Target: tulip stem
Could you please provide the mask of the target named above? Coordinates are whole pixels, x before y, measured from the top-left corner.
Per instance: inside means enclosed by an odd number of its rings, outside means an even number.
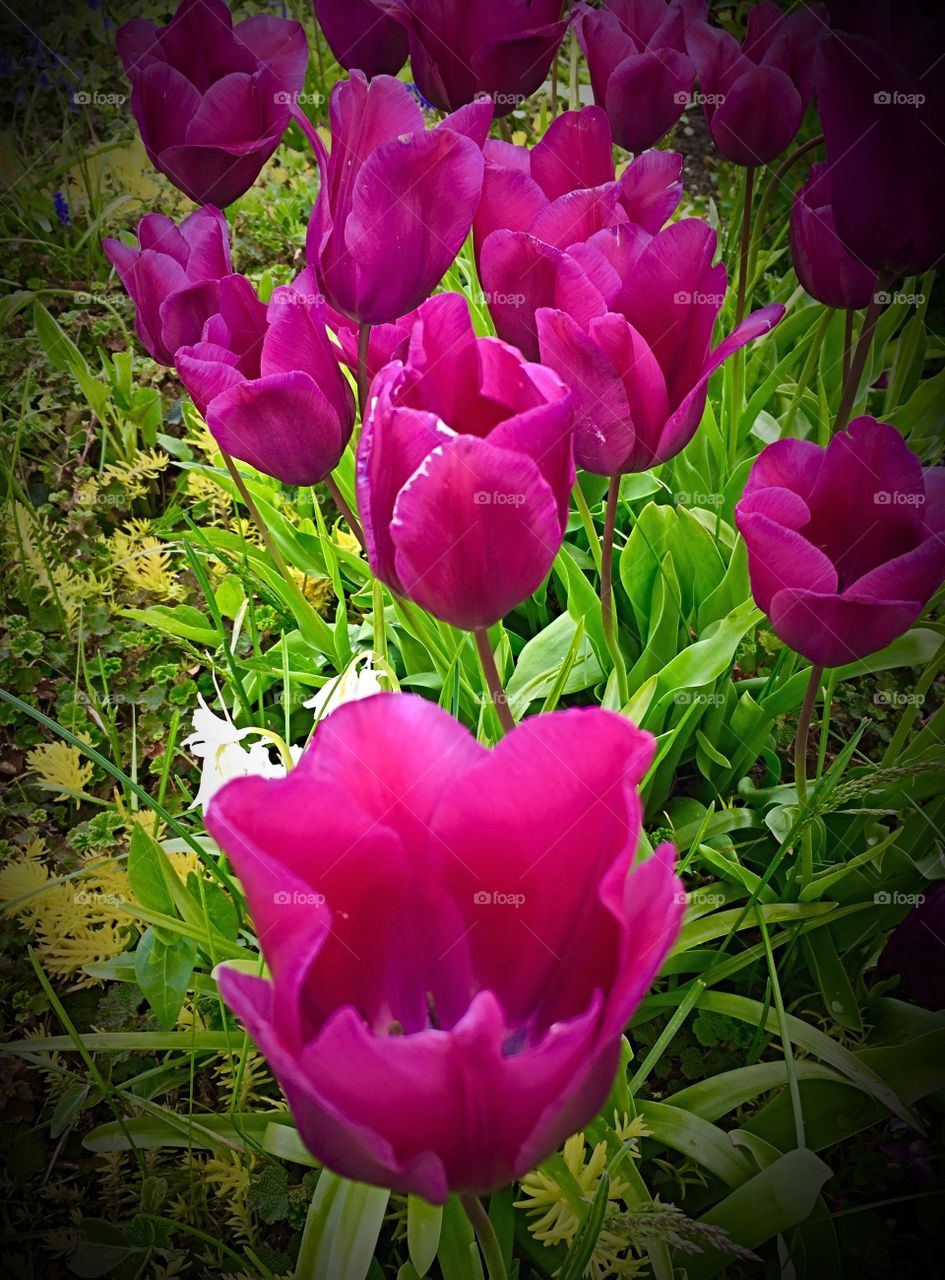
[[[887,282],[877,279],[877,289],[870,302],[856,346],[848,374],[844,380],[842,395],[834,426],[834,433],[844,430],[848,423],[856,400],[876,326],[880,316],[885,300],[884,290]]]
[[[846,308],[844,318],[844,332],[842,362],[842,383],[844,387],[849,379],[853,344],[853,332],[855,313],[852,308]]]
[[[483,676],[491,701],[499,720],[503,733],[507,733],[515,729],[515,722],[512,716],[507,697],[497,669],[486,629],[477,627],[473,634],[481,665]]]
[[[470,1194],[464,1194],[459,1197],[463,1208],[474,1230],[486,1263],[489,1280],[507,1280],[507,1272],[497,1236],[491,1221],[478,1196]]]
[[[762,193],[754,222],[754,230],[752,239],[749,275],[754,285],[758,249],[763,235],[768,211],[778,188],[783,185],[783,179],[789,170],[797,161],[820,145],[825,140],[822,132],[799,146],[784,159],[779,167],[773,172]]]
[[[807,802],[807,757],[810,729],[814,708],[823,678],[824,668],[818,665],[812,665],[809,682],[799,716],[794,747],[794,761],[795,783],[798,805],[805,809]],[[806,886],[812,877],[812,832],[808,823],[802,830],[800,874],[802,886]]]
[[[357,380],[359,407],[362,426],[367,408],[367,400],[369,388],[368,369],[368,361],[371,326],[369,322],[360,322],[358,330]]]
[[[741,232],[740,254],[736,306],[735,322],[737,326],[744,318],[748,297],[748,280],[752,235],[752,211],[755,175],[756,171],[755,166],[748,166],[745,171]]]
[[[601,611],[603,632],[608,649],[613,659],[618,689],[618,694],[621,711],[629,699],[627,674],[616,631],[612,581],[614,536],[620,485],[620,475],[612,476],[608,491],[603,539],[601,549]]]
[[[782,435],[790,438],[802,395],[809,385],[821,351],[822,345],[833,317],[833,310],[825,306],[823,314],[814,332],[799,375],[795,387],[783,424]],[[826,429],[825,422],[822,429]]]
[[[599,575],[602,569],[602,556],[599,536],[579,480],[576,480],[573,492],[575,503],[582,522],[589,545],[589,549]]]
[[[359,521],[346,501],[332,475],[328,474],[324,482],[336,506],[363,550],[365,549],[365,540],[363,530]]]
[[[230,475],[239,493],[241,498],[260,534],[267,551],[275,566],[290,588],[295,585],[283,558],[271,536],[267,526],[235,465],[233,458],[221,449],[221,453]]]

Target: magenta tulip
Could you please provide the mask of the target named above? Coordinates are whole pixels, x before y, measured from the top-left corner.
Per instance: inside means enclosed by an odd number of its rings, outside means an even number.
[[[925,16],[912,4],[862,6],[862,31],[836,33],[823,43],[817,63],[817,91],[831,176],[832,207],[838,233],[846,248],[868,267],[889,278],[919,274],[940,265],[945,252],[943,140],[945,136],[945,78],[941,75],[945,49],[945,26],[941,9]]]
[[[697,68],[706,119],[716,146],[727,159],[744,166],[765,165],[779,156],[796,136],[812,94],[815,50],[827,27],[819,9],[803,7],[788,15],[769,0],[750,8],[746,34],[741,46],[731,34],[700,20],[687,27],[687,49]]]
[[[924,468],[893,426],[861,416],[823,448],[804,440],[781,440],[763,450],[753,467],[734,516],[747,545],[753,596],[783,642],[815,664],[832,668],[856,661],[888,645],[912,626],[945,578],[945,467]]]
[[[341,66],[347,70],[358,68],[369,77],[379,74],[396,75],[406,62],[408,54],[407,34],[398,23],[383,13],[372,0],[313,0],[316,16],[331,50]]]
[[[177,351],[177,371],[221,449],[289,485],[312,485],[323,479],[337,464],[351,434],[355,415],[354,399],[348,383],[340,369],[326,330],[323,307],[310,271],[305,271],[289,286],[276,289],[267,307],[259,300],[248,279],[232,275],[220,285],[220,308],[206,323],[201,341]]]
[[[412,309],[391,323],[375,325],[370,328],[366,366],[366,377],[368,384],[389,361],[406,359],[411,332],[419,313],[417,309]],[[326,305],[325,312],[328,326],[335,336],[339,349],[336,353],[340,361],[357,376],[359,335],[357,324],[331,307]]]
[[[309,54],[303,28],[297,23],[269,16],[253,16],[233,25],[231,14],[223,0],[181,0],[173,20],[164,28],[144,19],[133,19],[120,27],[116,43],[132,88],[131,106],[152,164],[195,202],[226,206],[247,191],[280,142],[290,117],[289,106],[303,83]]]
[[[206,823],[243,883],[271,981],[223,966],[219,988],[261,1049],[286,1095],[303,1141],[325,1166],[348,1178],[443,1202],[450,1192],[488,1193],[527,1173],[597,1114],[618,1070],[620,1034],[655,977],[677,934],[686,902],[669,844],[633,867],[642,822],[638,786],[654,754],[654,740],[621,716],[597,708],[561,711],[527,720],[490,751],[441,709],[415,695],[380,694],[342,707],[321,722],[297,766],[285,779],[242,778],[229,783],[212,799]]]
[[[421,93],[437,110],[452,111],[482,96],[493,98],[496,116],[504,116],[516,108],[543,83],[569,24],[567,20],[559,21],[563,0],[413,0],[374,0],[378,7],[402,24],[408,33],[412,74]]]
[[[316,134],[312,134],[321,180],[307,235],[307,258],[331,307],[360,323],[391,323],[421,303],[439,283],[467,237],[480,198],[484,165],[482,149],[491,120],[492,106],[486,99],[461,110],[427,131],[422,110],[405,85],[387,76],[376,76],[369,84],[362,72],[355,70],[348,81],[338,83],[331,93],[330,116],[332,145],[330,157]]]
[[[791,212],[790,239],[794,268],[801,285],[816,300],[830,307],[853,310],[867,307],[877,289],[877,275],[847,250],[837,234],[831,203],[831,183],[829,167],[825,164],[814,164],[807,180],[795,197]]]
[[[688,103],[696,70],[686,48],[686,24],[706,17],[706,0],[609,0],[603,9],[594,9],[585,4],[577,4],[576,32],[589,67],[595,102],[605,109],[618,145],[635,152],[655,145],[679,119]]]
[[[357,462],[357,491],[370,564],[376,575],[396,592],[407,596],[438,617],[468,631],[491,626],[540,587],[563,540],[574,476],[571,452],[571,397],[554,374],[539,365],[526,363],[518,352],[496,339],[475,337],[466,300],[459,294],[440,294],[421,306],[406,362],[392,361],[373,381]]]
[[[153,212],[144,216],[137,226],[138,248],[134,248],[117,239],[103,239],[103,249],[136,307],[135,331],[147,351],[158,362],[172,367],[177,348],[199,340],[206,319],[218,308],[220,279],[232,273],[227,223],[221,211],[208,204],[185,217],[177,227],[170,218]]]
[[[693,437],[704,411],[709,376],[742,345],[772,330],[785,311],[778,303],[751,314],[714,349],[710,346],[713,328],[724,299],[727,282],[725,264],[712,265],[716,244],[715,232],[702,220],[685,219],[652,236],[629,224],[598,234],[563,257],[568,293],[580,306],[539,308],[536,319],[542,361],[560,375],[575,394],[575,460],[581,468],[605,476],[645,470],[676,456]],[[576,272],[583,274],[583,285],[575,280]]]

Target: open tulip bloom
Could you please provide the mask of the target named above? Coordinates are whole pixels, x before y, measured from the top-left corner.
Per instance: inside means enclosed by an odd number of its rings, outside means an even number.
[[[369,560],[375,574],[398,594],[406,595],[440,619],[470,631],[490,627],[539,588],[559,550],[567,522],[574,475],[571,447],[572,397],[552,371],[525,361],[517,350],[494,338],[476,338],[465,297],[442,293],[421,306],[406,361],[389,363],[373,381],[357,459],[357,490]]]
[[[414,695],[382,694],[342,706],[320,724],[297,766],[283,781],[249,778],[232,781],[213,797],[206,822],[243,883],[271,981],[222,967],[219,989],[264,1053],[287,1098],[304,1143],[327,1167],[349,1178],[444,1202],[451,1191],[486,1193],[524,1175],[597,1114],[618,1069],[620,1034],[656,975],[679,929],[685,901],[669,844],[634,867],[642,817],[637,788],[654,754],[654,740],[619,715],[596,708],[557,712],[527,720],[490,751],[440,708]]]
[[[135,325],[138,337],[153,359],[171,367],[178,347],[198,340],[208,317],[218,308],[220,279],[232,274],[227,222],[221,211],[207,204],[184,218],[178,226],[168,217],[155,213],[146,214],[137,225],[138,248],[112,238],[103,239],[103,250],[118,273],[136,308]]]
[[[267,307],[261,302],[246,277],[232,276],[221,284],[219,310],[206,321],[201,341],[177,351],[177,371],[222,450],[291,485],[312,485],[325,478],[337,464],[351,433],[355,416],[353,393],[337,362],[334,348],[327,334],[323,308],[311,273],[306,270],[289,286],[276,289]]]
[[[606,476],[646,470],[677,455],[691,439],[702,419],[710,375],[740,347],[772,330],[785,310],[777,303],[751,314],[713,349],[712,330],[724,299],[727,278],[724,264],[712,265],[716,239],[714,231],[699,219],[685,219],[652,236],[631,224],[599,232],[564,255],[570,307],[540,307],[536,317],[542,361],[557,372],[575,394],[575,461],[583,469]]]
[[[803,440],[780,440],[766,447],[755,462],[735,512],[736,523],[747,543],[753,596],[784,643],[819,667],[834,667],[853,662],[887,646],[913,625],[945,578],[945,467],[925,468],[894,427],[863,416],[836,435],[825,449]]]
[[[269,16],[252,16],[234,25],[224,0],[182,0],[172,21],[164,28],[141,18],[123,24],[117,35],[118,50],[132,86],[131,105],[149,158],[157,169],[195,202],[226,206],[247,191],[280,142],[290,118],[289,105],[303,85],[309,52],[303,28],[297,23]]]
[[[391,323],[422,302],[439,283],[467,237],[480,199],[484,164],[482,149],[492,117],[492,104],[484,99],[450,116],[433,129],[426,131],[422,109],[403,83],[387,76],[377,76],[370,82],[357,70],[333,89],[330,102],[331,150],[330,156],[316,133],[311,134],[320,172],[320,187],[307,231],[307,256],[327,301],[342,314],[360,323]]]

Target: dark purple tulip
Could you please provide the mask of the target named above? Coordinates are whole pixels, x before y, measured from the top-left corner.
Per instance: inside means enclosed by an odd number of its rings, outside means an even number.
[[[788,15],[768,0],[750,9],[745,39],[741,45],[730,33],[698,20],[687,27],[687,49],[697,68],[706,117],[715,145],[727,159],[744,166],[765,165],[780,155],[796,136],[812,94],[814,53],[827,25],[819,10],[803,7]]]
[[[895,8],[875,5],[869,12],[869,28],[877,37],[843,32],[824,41],[817,60],[817,90],[832,187],[832,207],[838,233],[850,252],[881,275],[892,278],[918,274],[939,265],[945,251],[945,223],[940,212],[945,204],[945,79],[941,72],[945,53],[945,10],[940,9],[932,20],[922,20],[916,10],[898,3]]]
[[[307,234],[307,258],[330,305],[351,319],[372,324],[390,323],[419,305],[439,283],[467,237],[480,198],[484,165],[482,149],[491,121],[492,104],[484,99],[453,114],[432,130],[425,130],[423,112],[404,84],[388,76],[376,76],[369,84],[363,73],[355,69],[349,80],[336,84],[330,97],[331,153],[329,157],[317,134],[311,135],[322,179]]]
[[[704,18],[708,7],[703,0],[608,0],[605,9],[594,9],[584,4],[577,5],[576,32],[589,67],[595,102],[606,110],[617,144],[634,153],[655,145],[679,119],[689,101],[696,70],[686,48],[686,23]]]
[[[784,308],[775,304],[752,314],[713,350],[710,344],[713,328],[724,299],[727,281],[724,264],[712,265],[716,244],[715,232],[702,220],[685,219],[652,236],[629,224],[597,235],[565,257],[580,253],[579,262],[585,273],[585,288],[569,285],[580,309],[540,308],[536,316],[542,362],[556,371],[575,394],[575,459],[580,467],[597,474],[613,475],[646,470],[677,455],[693,437],[704,411],[709,376],[732,354],[749,341],[766,333],[780,321]]]
[[[811,296],[826,306],[854,310],[867,307],[877,289],[877,276],[845,248],[836,231],[831,201],[830,167],[826,164],[819,163],[812,166],[807,180],[795,197],[791,211],[790,240],[794,266],[799,282]]]
[[[507,115],[543,83],[568,25],[568,20],[559,21],[563,0],[434,0],[376,0],[378,7],[402,24],[408,33],[412,72],[420,92],[434,107],[444,111],[455,110],[482,95],[494,98],[496,117]]]
[[[269,16],[253,16],[233,25],[231,14],[223,0],[182,0],[172,21],[162,28],[144,19],[132,19],[119,29],[116,43],[132,88],[131,105],[149,158],[158,170],[194,201],[225,207],[247,191],[279,144],[290,117],[289,105],[303,84],[309,54],[303,28],[297,23]]]
[[[675,211],[682,194],[681,172],[682,156],[673,152],[652,151],[635,158],[615,181],[612,136],[606,113],[598,106],[563,113],[552,122],[542,140],[531,149],[496,140],[487,141],[484,148],[486,163],[481,200],[473,225],[478,256],[486,237],[497,229],[539,234],[542,226],[551,241],[561,241],[560,226],[569,222],[569,211],[587,208],[588,190],[604,189],[600,194],[611,199],[614,220],[629,220],[655,233]],[[540,216],[540,231],[533,231]]]
[[[366,367],[367,382],[371,382],[383,366],[395,359],[402,360],[406,359],[412,328],[419,314],[418,310],[413,309],[391,323],[375,325],[370,328]],[[326,304],[325,313],[328,326],[335,336],[340,349],[337,353],[339,360],[356,375],[358,371],[358,352],[359,334],[357,324]]]
[[[347,70],[358,68],[369,77],[379,74],[396,75],[406,62],[408,54],[407,35],[400,25],[382,12],[371,0],[314,0],[315,14],[331,50],[340,65]]]
[[[303,271],[290,286],[276,288],[267,307],[259,300],[250,282],[241,276],[231,276],[220,285],[220,308],[206,323],[201,341],[176,352],[178,374],[223,450],[289,485],[312,485],[323,479],[337,464],[351,434],[355,413],[354,399],[326,331],[322,301],[310,271]]]
[[[823,448],[809,441],[785,439],[766,447],[755,461],[734,517],[747,545],[753,596],[783,642],[813,663],[827,667],[842,666],[884,648],[913,625],[945,577],[945,467],[924,468],[893,426],[861,416]]]
[[[559,549],[567,522],[574,471],[571,454],[571,396],[551,370],[524,361],[519,352],[495,338],[476,338],[466,300],[459,294],[439,294],[421,306],[406,362],[393,361],[374,379],[357,459],[357,490],[370,564],[376,575],[396,592],[408,596],[437,617],[467,630],[491,626],[532,594],[544,580]]]
[[[936,880],[926,884],[921,900],[909,912],[892,933],[879,959],[876,971],[881,978],[900,975],[906,993],[922,1006],[935,1011],[945,1009],[945,880]]]
[[[143,345],[157,362],[173,367],[176,349],[199,340],[207,317],[216,310],[219,299],[219,281],[232,273],[227,223],[221,211],[208,204],[185,217],[178,226],[166,216],[151,212],[142,218],[137,229],[139,248],[133,248],[116,239],[105,238],[103,249],[136,306],[136,332]]]

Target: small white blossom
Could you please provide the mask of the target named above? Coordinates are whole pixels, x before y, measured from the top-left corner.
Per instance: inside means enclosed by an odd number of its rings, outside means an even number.
[[[338,678],[331,680],[315,693],[313,697],[303,703],[304,707],[315,711],[317,720],[329,714],[342,704],[359,700],[383,692],[376,672],[373,667],[373,657],[369,653],[359,669],[359,658],[354,659]]]
[[[200,695],[200,705],[193,715],[193,733],[181,743],[203,762],[199,790],[190,808],[200,807],[205,812],[213,796],[225,783],[234,778],[248,776],[259,776],[267,778],[280,778],[286,775],[285,764],[273,762],[267,743],[261,738],[257,729],[252,727],[237,729],[228,717],[215,714]],[[254,736],[261,739],[246,747],[242,745],[243,739]],[[300,748],[290,747],[294,760],[302,753]]]

